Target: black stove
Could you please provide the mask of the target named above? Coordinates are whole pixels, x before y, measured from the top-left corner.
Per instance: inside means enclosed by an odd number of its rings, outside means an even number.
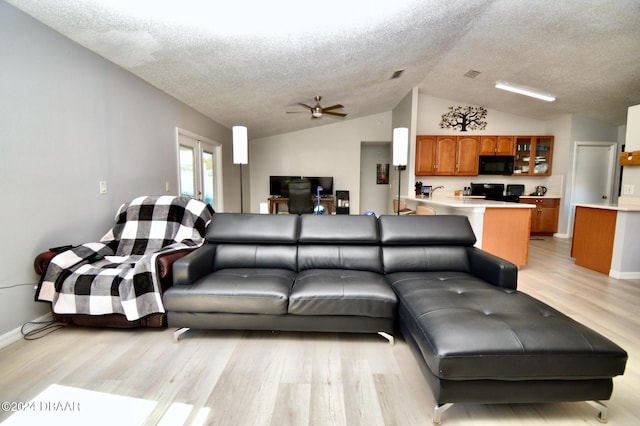
[[[524,192],[524,185],[519,185],[511,184],[507,185],[506,194],[505,192],[505,184],[489,183],[471,183],[471,196],[484,196],[487,200],[511,202],[519,202],[519,198]]]

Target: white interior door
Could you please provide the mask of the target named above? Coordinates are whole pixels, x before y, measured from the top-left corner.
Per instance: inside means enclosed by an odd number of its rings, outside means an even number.
[[[222,211],[222,181],[220,145],[212,141],[208,141],[203,138],[178,128],[178,156],[179,178],[179,194],[207,202],[217,211]]]
[[[574,211],[573,203],[606,203],[615,201],[613,194],[617,146],[617,142],[575,142],[571,199],[569,230],[572,234]]]

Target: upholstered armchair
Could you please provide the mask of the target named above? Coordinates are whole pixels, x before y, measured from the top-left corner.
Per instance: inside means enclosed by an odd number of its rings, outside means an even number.
[[[55,321],[79,325],[125,328],[166,326],[166,316],[162,302],[162,293],[172,285],[172,266],[173,262],[203,244],[207,227],[214,212],[209,204],[185,197],[165,196],[139,197],[121,206],[116,215],[114,226],[97,242],[55,248],[39,254],[34,261],[34,269],[41,277],[36,292],[35,300],[51,303],[53,317]]]

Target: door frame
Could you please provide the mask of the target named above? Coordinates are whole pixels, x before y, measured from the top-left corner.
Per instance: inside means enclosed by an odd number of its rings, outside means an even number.
[[[224,211],[223,183],[222,144],[203,136],[197,134],[188,130],[176,126],[176,134],[175,138],[176,144],[176,150],[177,192],[180,193],[180,136],[182,135],[198,142],[195,148],[199,160],[202,159],[203,148],[202,143],[212,148],[215,163],[214,166],[215,179],[214,196],[214,203],[213,207],[215,211]],[[201,161],[195,161],[195,173],[200,176],[202,175],[201,169]],[[196,183],[195,191],[198,191],[198,183]]]
[[[592,141],[588,142],[584,141],[575,141],[574,143],[571,180],[569,214],[567,226],[567,233],[571,239],[573,235],[573,227],[575,206],[573,206],[574,200],[574,193],[576,184],[578,151],[581,146],[606,146],[610,148],[608,162],[609,162],[607,178],[608,182],[607,184],[609,192],[609,203],[616,196],[615,191],[615,183],[616,169],[618,154],[618,143],[611,141]]]

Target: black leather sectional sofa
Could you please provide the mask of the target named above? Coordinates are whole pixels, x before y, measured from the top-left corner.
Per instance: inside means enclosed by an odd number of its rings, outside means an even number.
[[[606,420],[606,407],[599,401],[609,399],[613,388],[613,377],[624,373],[627,357],[624,350],[598,333],[578,323],[547,305],[517,290],[517,268],[513,264],[474,247],[476,239],[465,216],[368,216],[264,215],[228,213],[215,215],[207,233],[207,244],[173,263],[174,284],[163,296],[169,326],[176,327],[175,340],[189,328],[348,332],[378,332],[392,341],[398,330],[413,350],[436,401],[432,422],[439,423],[443,412],[453,403],[499,403],[589,401],[599,409],[598,419]]]

